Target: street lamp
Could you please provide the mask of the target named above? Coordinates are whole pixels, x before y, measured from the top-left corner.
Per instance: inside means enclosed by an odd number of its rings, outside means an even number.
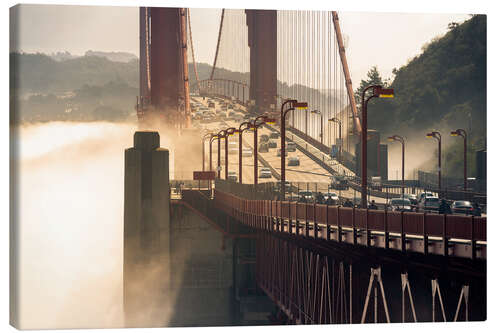
[[[441,196],[441,188],[442,184],[441,179],[441,135],[439,132],[435,131],[428,133],[426,135],[427,138],[433,138],[437,139],[438,145],[438,182],[439,192]]]
[[[319,110],[314,110],[310,112],[316,114],[317,114],[321,116],[320,123],[321,121],[320,132],[320,136],[322,145],[323,143],[323,115],[321,111]]]
[[[367,107],[369,100],[375,97],[384,98],[394,98],[394,89],[390,88],[383,88],[379,85],[370,85],[363,90],[362,95],[362,161],[362,189],[361,204],[363,208],[367,208],[367,122]],[[365,96],[366,92],[371,89],[372,93],[365,102]]]
[[[275,119],[270,118],[265,114],[257,117],[253,120],[252,125],[252,129],[254,132],[254,185],[258,185],[258,151],[257,147],[258,141],[258,127],[266,123],[269,124],[273,124],[275,123]],[[258,123],[257,122],[258,120],[262,120],[262,122]]]
[[[238,131],[239,137],[239,182],[241,185],[242,181],[242,135],[244,131],[249,129],[253,129],[253,127],[252,123],[247,121],[240,124]],[[242,129],[243,126],[247,126],[243,128]]]
[[[338,154],[338,159],[339,161],[341,157],[342,143],[342,124],[340,120],[338,118],[334,117],[327,120],[330,122],[337,123],[339,124],[339,140],[340,144]]]
[[[202,138],[202,171],[205,171],[205,140],[212,137],[213,134],[211,133],[206,133]]]
[[[464,191],[468,190],[467,189],[467,134],[465,130],[463,129],[457,129],[456,131],[452,131],[451,134],[451,136],[459,136],[463,137],[464,141]]]
[[[218,134],[212,134],[211,139],[210,137],[209,154],[209,170],[212,171],[212,143],[214,139],[218,138]]]
[[[404,192],[405,186],[404,186],[405,162],[405,143],[404,138],[398,135],[394,135],[390,137],[389,136],[388,141],[392,142],[393,141],[397,141],[401,142],[402,146],[402,195],[403,197],[405,190]]]
[[[225,130],[225,134],[224,138],[225,142],[225,178],[227,181],[228,177],[228,146],[229,136],[232,136],[236,130],[234,127],[230,127]]]
[[[288,99],[282,103],[281,110],[280,126],[281,128],[281,161],[281,200],[285,199],[285,150],[285,119],[288,112],[293,110],[297,108],[298,109],[302,109],[307,110],[308,105],[307,102],[298,102],[295,100]],[[286,110],[285,107],[288,103],[289,105]]]
[[[220,162],[220,139],[224,137],[225,137],[225,130],[220,130],[217,135],[218,148],[218,154],[217,171],[217,178],[221,179],[220,178],[220,173],[221,169]]]

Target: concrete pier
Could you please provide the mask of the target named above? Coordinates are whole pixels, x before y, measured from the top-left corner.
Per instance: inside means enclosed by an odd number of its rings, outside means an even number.
[[[169,179],[169,151],[160,147],[160,138],[158,132],[141,131],[134,134],[134,147],[125,150],[124,245],[123,296],[125,319],[125,325],[129,327],[157,326],[153,323],[157,321],[159,327],[163,321],[161,315],[155,314],[156,307],[151,301],[158,293],[168,287],[170,272],[170,217],[169,204],[170,200]]]

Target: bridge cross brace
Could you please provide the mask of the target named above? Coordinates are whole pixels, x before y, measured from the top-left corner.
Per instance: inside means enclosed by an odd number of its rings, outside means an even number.
[[[408,290],[408,297],[410,301],[410,304],[414,321],[414,322],[418,322],[417,321],[416,313],[414,305],[413,298],[407,272],[401,274],[402,290],[402,323],[405,323],[406,310],[405,305],[406,307],[406,302],[405,291]]]
[[[378,317],[377,313],[378,307],[378,301],[377,282],[380,289],[383,304],[387,323],[390,323],[390,318],[383,284],[381,276],[381,267],[371,268],[371,273],[367,292],[365,300],[362,314],[361,323],[365,323],[366,318],[366,314],[371,294],[373,288],[374,290],[374,322],[377,323],[378,321]],[[375,286],[373,284],[375,277],[376,279]]]

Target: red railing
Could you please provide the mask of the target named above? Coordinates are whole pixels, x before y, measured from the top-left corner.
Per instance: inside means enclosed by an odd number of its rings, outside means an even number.
[[[436,254],[449,255],[448,249],[456,244],[465,244],[471,247],[470,256],[475,260],[478,247],[477,241],[482,242],[481,247],[486,247],[486,217],[436,214],[432,213],[396,212],[381,210],[371,210],[359,208],[351,208],[318,204],[268,200],[248,200],[216,189],[215,194],[215,206],[244,223],[252,227],[272,231],[293,233],[309,237],[315,237],[371,246],[379,246],[406,251],[408,247],[407,243],[413,241],[423,242],[422,249],[425,254],[431,252]],[[435,242],[443,244],[442,250],[428,250]],[[377,237],[383,240],[382,245],[377,241]],[[348,237],[344,234],[348,233],[352,236]]]

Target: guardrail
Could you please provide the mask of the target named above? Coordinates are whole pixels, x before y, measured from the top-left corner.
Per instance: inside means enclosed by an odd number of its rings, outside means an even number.
[[[215,189],[215,206],[246,225],[271,232],[283,232],[302,236],[377,247],[399,250],[403,252],[410,251],[447,256],[467,257],[473,259],[486,257],[486,217],[463,216],[442,214],[403,212],[395,212],[384,210],[373,210],[316,204],[269,200],[249,200]]]

